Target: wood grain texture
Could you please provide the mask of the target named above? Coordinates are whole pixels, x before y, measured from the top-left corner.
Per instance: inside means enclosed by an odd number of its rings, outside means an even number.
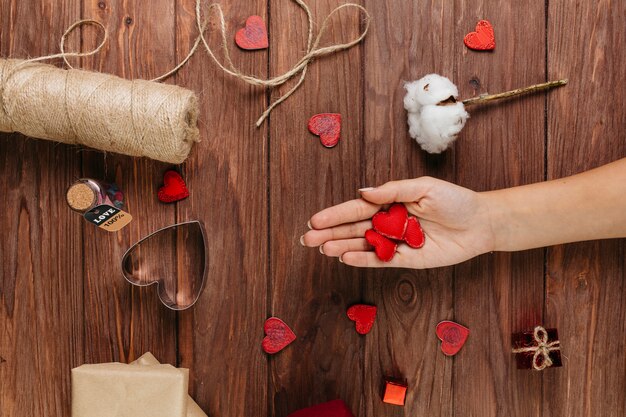
[[[267,359],[261,348],[263,326],[267,313],[267,297],[269,262],[267,249],[268,229],[267,127],[255,128],[254,123],[265,107],[266,97],[264,90],[250,86],[224,74],[202,50],[178,76],[178,83],[198,91],[201,105],[199,121],[201,141],[192,152],[192,157],[182,166],[191,194],[190,198],[179,204],[179,221],[198,219],[204,222],[210,239],[208,247],[209,261],[207,284],[202,296],[194,308],[179,315],[179,348],[180,364],[191,369],[192,395],[210,416],[244,417],[267,414]],[[259,15],[266,19],[266,0],[242,2],[223,2],[233,60],[242,71],[262,77],[267,77],[267,51],[243,52],[235,48],[234,35],[250,15]],[[195,25],[195,0],[187,0],[177,3],[177,53],[179,61],[186,55],[197,33]],[[220,49],[217,33],[213,30],[208,38],[214,49]]]
[[[359,272],[321,255],[317,250],[300,246],[299,238],[307,229],[306,224],[310,216],[324,207],[355,197],[360,184],[362,133],[362,119],[361,56],[358,47],[344,52],[317,60],[310,67],[305,83],[289,100],[272,114],[270,125],[270,235],[269,242],[271,261],[270,314],[281,318],[291,326],[298,338],[289,348],[270,359],[269,415],[283,417],[293,411],[327,401],[342,398],[352,410],[359,410],[361,401],[362,363],[362,341],[346,314],[347,307],[361,300]],[[282,0],[271,0],[270,74],[275,76],[291,68],[306,50],[307,22],[305,14],[293,3]],[[342,113],[341,139],[336,147],[330,149],[322,147],[319,138],[306,131],[309,117],[319,113]],[[353,10],[345,10],[337,14],[321,45],[345,41],[358,37],[361,17]],[[310,1],[309,5],[317,22],[316,32],[326,16],[338,5],[333,1]],[[272,99],[278,98],[279,92],[274,92]]]
[[[116,183],[124,193],[127,211],[134,216],[133,222],[116,234],[105,233],[89,224],[84,223],[85,333],[85,356],[87,362],[131,361],[149,350],[162,362],[176,363],[176,315],[160,303],[154,287],[133,287],[122,278],[120,264],[122,255],[130,245],[153,231],[175,222],[175,206],[161,204],[156,197],[158,187],[162,185],[163,172],[168,168],[167,164],[112,154],[103,155],[99,152],[85,151],[83,155],[83,175]],[[109,32],[109,41],[102,52],[85,60],[84,67],[125,77],[150,79],[167,71],[175,64],[174,30],[175,26],[174,4],[168,0],[153,1],[148,8],[140,1],[109,2],[92,0],[83,4],[83,16],[101,21]],[[83,32],[83,49],[88,50],[94,47],[101,39],[96,31],[86,28]],[[155,263],[168,253],[154,253],[151,257]]]
[[[297,243],[310,215],[329,205],[357,197],[357,188],[428,174],[481,191],[570,175],[626,156],[624,107],[619,96],[625,86],[626,5],[615,1],[497,2],[493,0],[434,2],[360,0],[375,19],[363,45],[313,62],[304,85],[258,129],[253,124],[267,104],[290,86],[269,93],[224,75],[203,51],[169,81],[196,91],[200,99],[201,141],[180,168],[192,194],[177,205],[163,205],[155,198],[166,164],[0,134],[0,393],[0,416],[70,415],[70,369],[85,362],[128,361],[150,349],[159,360],[190,368],[190,393],[211,417],[285,416],[294,410],[341,397],[359,417],[404,416],[513,416],[517,417],[626,416],[626,260],[624,240],[575,244],[512,254],[489,254],[459,266],[426,271],[396,270],[366,271],[347,267]],[[111,37],[103,53],[82,61],[83,67],[130,77],[150,78],[165,72],[186,55],[195,37],[195,0],[87,0],[0,0],[0,56],[26,57],[56,52],[63,29],[78,18],[94,18],[106,25]],[[202,220],[210,237],[207,287],[193,310],[175,314],[162,306],[153,288],[133,289],[121,276],[119,262],[127,246],[160,227],[192,219]],[[510,102],[469,109],[472,116],[454,148],[439,156],[426,155],[408,135],[402,84],[434,71],[448,76],[458,85],[463,98],[563,77],[571,79],[568,87]],[[228,37],[235,64],[247,73],[263,77],[283,73],[305,53],[306,17],[290,0],[221,0],[228,24]],[[84,222],[64,205],[64,189],[81,175],[118,182],[136,220],[118,234],[107,234]],[[510,351],[510,333],[540,323],[560,329],[565,367],[541,372],[517,371]],[[271,358],[261,351],[264,320],[273,314],[288,322],[298,336],[295,343]],[[261,15],[268,25],[270,49],[247,53],[236,48],[232,37],[250,15]],[[336,148],[326,149],[305,128],[310,115],[334,111],[343,115],[342,138]],[[434,328],[443,319],[453,319],[471,328],[468,342],[455,358],[442,355]],[[497,47],[491,54],[466,50],[462,38],[484,17],[495,26]],[[357,301],[376,304],[380,312],[369,335],[359,337],[345,310]],[[361,28],[354,12],[344,11],[333,21],[323,45],[355,37]],[[406,377],[410,387],[405,408],[381,402],[383,376]],[[69,49],[91,49],[99,39],[92,27],[71,34]],[[307,0],[319,24],[340,1]],[[208,37],[217,50],[219,41],[214,29]],[[187,269],[180,267],[177,278],[184,279]]]
[[[429,175],[453,181],[455,164],[453,151],[437,156],[427,155],[409,135],[403,101],[405,93],[404,83],[434,72],[451,75],[454,61],[451,54],[440,52],[453,50],[455,40],[452,35],[454,7],[447,3],[431,3],[426,7],[418,2],[384,2],[369,0],[365,4],[375,18],[371,33],[365,44],[365,71],[364,90],[366,94],[364,106],[365,121],[363,186],[377,186],[387,181]],[[441,320],[453,318],[453,282],[452,267],[429,271],[391,270],[369,272],[365,285],[365,298],[379,306],[379,315],[372,333],[366,338],[364,396],[366,406],[363,415],[370,417],[382,416],[452,415],[452,359],[444,356],[440,351],[435,333],[436,324]],[[387,404],[380,401],[384,377],[406,378],[409,387],[404,408]]]
[[[82,254],[80,219],[71,214],[64,201],[64,190],[81,172],[76,149],[48,142],[28,139],[18,134],[0,134],[0,188],[2,196],[0,222],[0,374],[0,416],[55,415],[69,415],[70,383],[67,370],[83,362],[83,328],[82,303],[83,294],[81,252]],[[5,1],[0,4],[1,35],[0,40],[0,56],[22,58],[56,52],[59,38],[66,26],[80,16],[79,1],[58,1],[55,7],[35,1]]]
[[[509,416],[539,416],[541,412],[542,384],[540,373],[517,371],[511,349],[511,333],[528,329],[542,323],[543,314],[544,254],[542,249],[511,254],[504,253],[488,254],[455,267],[454,307],[456,320],[470,328],[471,334],[462,352],[455,359],[454,384],[454,415]],[[497,6],[491,1],[467,2],[458,0],[455,4],[456,37],[455,50],[455,78],[462,98],[469,98],[486,92],[495,93],[542,82],[545,77],[545,11],[543,3],[502,3]],[[457,183],[476,191],[491,190],[542,181],[544,177],[544,154],[545,96],[538,94],[495,104],[469,108],[470,118],[456,145]],[[488,19],[495,29],[496,49],[489,53],[474,52],[463,46],[462,38],[473,29],[480,19]]]
[[[566,415],[574,417],[596,415],[614,417],[626,415],[626,262],[624,239],[619,240],[572,244],[548,249],[546,288],[546,321],[558,328],[565,360],[563,369],[544,375],[544,398],[552,399],[543,403],[543,415],[547,417]],[[583,2],[572,8],[570,3],[558,0],[550,3],[548,23],[548,73],[551,78],[560,73],[570,79],[567,89],[548,100],[548,179],[555,179],[599,166],[626,156],[626,128],[625,109],[621,95],[626,84],[626,70],[622,62],[626,52],[626,5],[622,2]]]

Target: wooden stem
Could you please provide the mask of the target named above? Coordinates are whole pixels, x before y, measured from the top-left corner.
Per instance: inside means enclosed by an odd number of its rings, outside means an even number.
[[[557,87],[567,85],[568,79],[561,79],[563,80],[553,81],[532,85],[527,87],[496,94],[487,95],[487,94],[463,100],[463,104],[467,106],[503,99],[509,98],[532,93]]]

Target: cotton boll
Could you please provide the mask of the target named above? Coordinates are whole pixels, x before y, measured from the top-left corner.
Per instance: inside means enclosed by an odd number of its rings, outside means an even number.
[[[457,103],[445,105],[429,105],[422,107],[420,115],[410,114],[408,119],[410,135],[417,141],[424,150],[430,153],[440,153],[447,149],[455,140],[457,136],[463,128],[469,115],[466,111],[462,103],[458,102]]]
[[[407,91],[404,101],[405,109],[410,112],[418,112],[421,106],[430,105],[434,105],[451,97],[458,98],[458,89],[448,78],[435,74],[429,74],[416,81],[404,84]]]

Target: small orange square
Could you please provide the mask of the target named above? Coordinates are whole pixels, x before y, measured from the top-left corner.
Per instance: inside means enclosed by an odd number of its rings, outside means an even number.
[[[391,404],[403,406],[405,404],[405,400],[407,388],[407,386],[392,382],[388,381],[385,381],[385,390],[383,398],[383,402]]]

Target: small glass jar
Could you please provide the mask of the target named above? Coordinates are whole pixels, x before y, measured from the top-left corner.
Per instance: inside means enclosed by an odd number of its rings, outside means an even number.
[[[121,210],[124,205],[124,198],[123,194],[115,184],[110,184],[87,178],[82,178],[73,183],[66,191],[66,199],[67,203],[71,209],[82,214],[96,207],[104,204],[109,205]]]

